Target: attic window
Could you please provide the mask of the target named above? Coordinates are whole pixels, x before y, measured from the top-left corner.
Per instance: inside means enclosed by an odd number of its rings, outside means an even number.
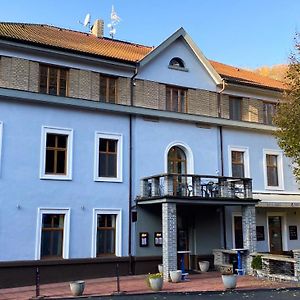
[[[177,57],[175,57],[171,59],[169,63],[169,68],[178,70],[189,71],[185,68],[185,64],[184,62],[181,58]]]

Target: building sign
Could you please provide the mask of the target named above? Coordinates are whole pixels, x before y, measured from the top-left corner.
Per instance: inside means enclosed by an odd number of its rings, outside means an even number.
[[[149,233],[147,232],[140,232],[139,235],[139,241],[140,247],[148,247],[149,243]]]
[[[163,241],[162,240],[162,232],[155,232],[154,237],[154,245],[157,246],[162,246]]]
[[[298,239],[297,234],[297,226],[293,225],[294,226],[289,226],[289,239],[292,240],[296,240]]]
[[[263,241],[265,240],[264,227],[265,226],[256,226],[256,229],[257,241]]]

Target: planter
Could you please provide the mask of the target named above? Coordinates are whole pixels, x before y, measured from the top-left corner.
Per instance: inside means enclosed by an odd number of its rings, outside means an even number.
[[[175,283],[180,282],[182,277],[182,270],[178,270],[174,271],[170,271],[170,277],[172,282]]]
[[[163,273],[163,264],[158,264],[158,269],[159,273]]]
[[[163,284],[163,277],[158,277],[156,278],[149,278],[149,284],[152,290],[154,291],[158,291],[162,290]]]
[[[230,275],[222,275],[222,279],[225,289],[234,289],[236,286],[237,280],[237,276],[236,274],[232,274]]]
[[[207,272],[209,268],[209,261],[199,261],[199,268],[201,272]]]
[[[260,270],[255,270],[258,278],[260,278],[264,277],[264,272],[263,271],[259,269]]]
[[[73,296],[81,296],[83,293],[85,286],[85,282],[83,281],[72,281],[74,282],[70,282],[70,286],[71,292]]]

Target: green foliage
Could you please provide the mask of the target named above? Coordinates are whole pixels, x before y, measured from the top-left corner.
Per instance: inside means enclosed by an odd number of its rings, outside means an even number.
[[[251,268],[257,270],[261,270],[262,268],[262,259],[261,255],[256,255],[258,256],[253,257],[251,264]]]
[[[221,274],[224,275],[232,275],[233,273],[233,267],[229,266],[221,266],[220,269]]]
[[[160,278],[163,277],[163,273],[156,273],[152,274],[148,274],[148,276],[146,278],[146,282],[149,288],[151,288],[149,280],[152,279]]]
[[[276,114],[274,118],[274,124],[279,128],[275,133],[279,146],[283,149],[286,156],[292,159],[294,176],[295,175],[298,182],[300,182],[300,33],[298,33],[295,38],[295,52],[291,55],[286,78],[287,88],[283,96],[283,101],[278,105]]]

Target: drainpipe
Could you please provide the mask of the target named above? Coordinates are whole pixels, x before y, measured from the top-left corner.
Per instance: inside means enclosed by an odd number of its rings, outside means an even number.
[[[219,131],[220,145],[220,154],[219,159],[220,157],[221,172],[220,176],[224,176],[224,158],[223,139],[223,130],[222,126],[218,126]],[[222,206],[222,211],[221,209],[222,214],[221,223],[222,223],[223,231],[223,243],[225,250],[227,247],[226,239],[227,239],[226,235],[226,231],[225,212],[225,206]],[[220,118],[222,117],[221,112],[221,98],[222,94],[225,89],[225,81],[223,78],[222,83],[222,88],[218,93],[217,97],[218,101],[218,117]]]
[[[133,149],[132,142],[132,114],[130,114],[129,117],[129,183],[128,210],[129,214],[128,218],[129,222],[128,228],[129,232],[128,237],[128,244],[129,266],[129,273],[131,276],[134,272],[133,268],[132,249],[131,245],[132,243],[132,202],[131,204],[132,198],[132,167],[133,169],[132,162],[132,147]],[[130,85],[130,106],[133,106],[133,104],[134,80],[138,73],[138,67],[136,67],[135,70],[134,74],[131,78]]]

